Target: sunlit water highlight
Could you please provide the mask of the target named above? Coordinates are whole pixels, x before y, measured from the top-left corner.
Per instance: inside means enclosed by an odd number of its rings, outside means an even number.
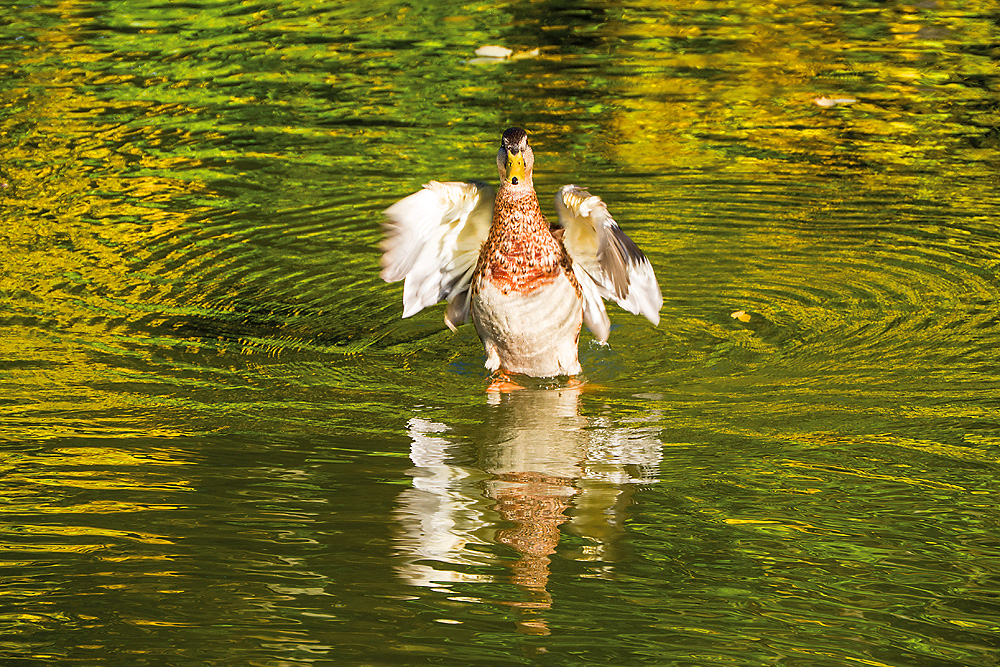
[[[998,10],[990,3],[679,3],[647,1],[627,4],[546,2],[503,5],[272,2],[0,4],[0,206],[0,353],[3,526],[0,533],[0,653],[5,664],[210,665],[391,664],[996,665],[1000,624],[1000,529],[993,495],[1000,456],[997,183]],[[431,179],[491,178],[498,132],[515,122],[531,130],[543,208],[560,185],[573,182],[599,194],[656,267],[665,302],[659,327],[615,309],[609,348],[582,341],[583,386],[542,381],[514,394],[488,395],[481,345],[470,327],[449,333],[437,308],[402,321],[399,289],[378,279],[379,211]],[[519,57],[493,61],[475,58],[482,44],[506,45]]]

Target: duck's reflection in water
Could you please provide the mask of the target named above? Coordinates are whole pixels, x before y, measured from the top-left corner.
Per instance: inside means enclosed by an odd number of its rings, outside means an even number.
[[[397,513],[402,576],[415,585],[442,587],[461,582],[511,582],[520,588],[523,598],[504,603],[527,610],[518,628],[528,633],[546,633],[544,617],[528,610],[544,610],[554,604],[548,589],[552,554],[557,550],[562,535],[572,532],[574,547],[559,549],[561,557],[593,561],[591,577],[609,573],[614,563],[626,506],[637,485],[654,482],[661,454],[652,415],[626,424],[609,418],[580,415],[580,387],[556,389],[531,389],[491,395],[481,415],[464,415],[448,425],[414,416],[409,422],[413,486],[399,494]],[[505,562],[508,574],[496,575],[496,545],[508,545],[516,554],[516,560]]]

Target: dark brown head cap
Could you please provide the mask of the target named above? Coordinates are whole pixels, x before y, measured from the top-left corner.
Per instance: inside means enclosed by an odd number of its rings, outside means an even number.
[[[511,127],[504,131],[501,140],[501,147],[516,155],[527,146],[527,133],[524,129],[517,127]]]

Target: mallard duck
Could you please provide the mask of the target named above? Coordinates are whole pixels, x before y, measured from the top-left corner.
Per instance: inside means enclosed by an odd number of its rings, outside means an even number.
[[[483,182],[432,182],[386,209],[381,278],[390,283],[404,278],[403,318],[443,300],[448,301],[443,320],[452,331],[471,317],[487,353],[486,366],[490,371],[548,377],[579,374],[578,343],[581,324],[585,323],[599,343],[606,343],[611,327],[602,299],[608,299],[658,325],[662,296],[649,260],[611,217],[603,200],[574,185],[563,186],[554,197],[559,225],[551,226],[541,211],[532,180],[534,158],[525,130],[513,126],[503,132],[496,160],[501,182],[498,192]]]

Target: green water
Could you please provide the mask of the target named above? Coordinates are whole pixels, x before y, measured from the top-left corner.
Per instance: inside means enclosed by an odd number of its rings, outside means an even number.
[[[1000,10],[989,2],[441,2],[0,2],[0,584],[0,658],[4,665],[568,665],[995,666],[1000,648],[1000,516],[995,497],[1000,449],[1000,196]],[[401,288],[378,279],[379,212],[430,179],[492,179],[499,132],[514,123],[530,130],[542,208],[565,182],[590,187],[649,256],[665,297],[659,327],[613,307],[609,349],[581,340],[582,386],[540,382],[521,392],[488,396],[483,350],[471,326],[448,332],[439,307],[402,321]],[[496,44],[516,52],[506,61],[478,61],[476,48]]]

